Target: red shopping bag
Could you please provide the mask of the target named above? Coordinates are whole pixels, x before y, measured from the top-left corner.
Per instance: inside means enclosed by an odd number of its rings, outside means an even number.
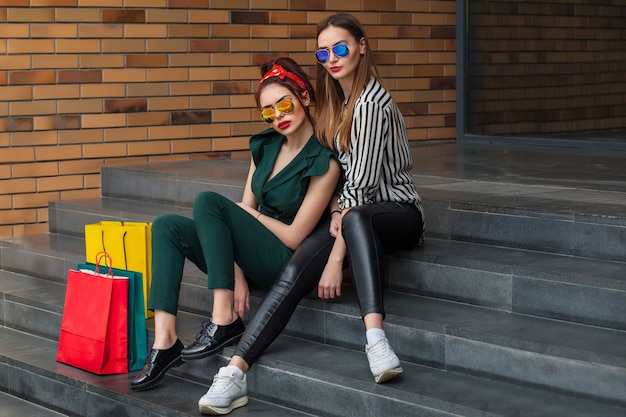
[[[93,271],[83,271],[69,270],[57,356],[57,361],[97,374],[115,374],[128,372],[127,349],[127,317],[129,280],[125,277],[114,277],[109,269],[108,273],[104,274]]]

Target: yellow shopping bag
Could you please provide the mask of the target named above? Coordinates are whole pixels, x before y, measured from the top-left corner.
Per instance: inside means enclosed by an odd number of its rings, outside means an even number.
[[[153,317],[153,313],[147,309],[149,293],[152,275],[151,248],[151,223],[111,221],[102,221],[98,223],[85,225],[86,262],[96,263],[98,253],[107,252],[112,258],[117,260],[115,267],[118,268],[142,273],[145,318]]]

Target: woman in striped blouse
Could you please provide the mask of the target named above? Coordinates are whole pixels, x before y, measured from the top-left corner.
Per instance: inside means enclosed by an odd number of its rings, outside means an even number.
[[[319,63],[316,90],[316,133],[319,140],[337,153],[346,178],[339,196],[331,202],[331,234],[336,238],[318,286],[318,295],[325,300],[340,296],[344,260],[347,255],[366,330],[366,351],[370,369],[377,383],[387,381],[402,372],[399,359],[389,344],[383,329],[384,311],[382,286],[384,262],[384,254],[408,248],[419,243],[423,237],[424,223],[423,209],[410,172],[412,164],[406,130],[402,116],[389,93],[381,84],[365,32],[360,22],[352,14],[341,13],[330,16],[318,24],[316,57]]]

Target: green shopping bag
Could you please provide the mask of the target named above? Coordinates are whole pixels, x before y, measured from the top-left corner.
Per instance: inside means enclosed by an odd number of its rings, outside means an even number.
[[[144,311],[143,281],[141,272],[112,268],[112,272],[114,276],[129,277],[128,300],[128,372],[142,370],[148,349],[146,322]],[[96,271],[96,264],[90,263],[80,263],[76,266],[78,271],[83,270]],[[110,268],[103,263],[99,268],[108,270]]]

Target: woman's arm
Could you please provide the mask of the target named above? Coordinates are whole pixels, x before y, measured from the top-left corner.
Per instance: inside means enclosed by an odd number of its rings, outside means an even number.
[[[351,207],[371,202],[378,189],[384,158],[383,152],[385,137],[385,119],[383,109],[375,102],[368,101],[357,105],[354,110],[351,141],[350,147],[348,168],[345,173],[345,182],[342,195],[344,206]]]
[[[338,234],[341,220],[341,210],[338,203],[339,195],[335,192],[332,197],[330,202],[329,207],[331,218],[329,229],[329,232],[332,237],[336,238]]]
[[[333,215],[333,224],[338,217],[338,227],[336,237],[328,259],[318,284],[318,296],[322,299],[331,299],[341,296],[341,286],[343,278],[343,263],[347,252],[346,245],[341,232],[341,216],[346,213],[349,209],[345,209],[340,215]]]
[[[234,305],[235,311],[239,317],[243,320],[245,311],[246,309],[250,310],[249,293],[249,288],[243,270],[235,262],[234,267],[235,284],[234,285]],[[238,205],[243,208],[255,209],[258,205],[255,197],[251,189],[251,180],[256,168],[253,159],[251,158],[249,171],[243,193],[242,200]]]
[[[292,223],[288,225],[276,219],[263,215],[255,209],[242,205],[243,208],[256,218],[278,237],[286,246],[293,250],[297,248],[305,237],[309,235],[316,225],[327,207],[331,197],[334,192],[340,173],[339,165],[332,157],[329,162],[329,169],[324,175],[317,177],[311,177],[310,183],[307,192],[299,209]]]
[[[256,168],[255,164],[253,159],[251,158],[249,171],[246,182],[241,202],[244,205],[250,208],[257,209],[258,205],[256,198],[251,188],[251,184],[252,178]]]

